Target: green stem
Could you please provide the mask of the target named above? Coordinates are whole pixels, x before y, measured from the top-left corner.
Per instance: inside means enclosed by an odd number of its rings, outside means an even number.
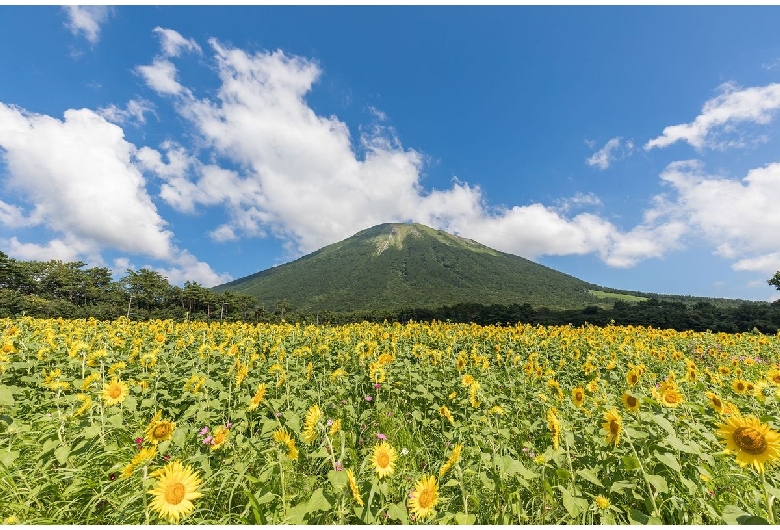
[[[643,467],[642,462],[630,438],[624,430],[623,434],[630,446],[639,465],[639,467],[646,485],[653,508],[653,515],[660,519],[661,517],[660,513],[657,506],[653,492],[648,479],[647,478],[647,474]]]
[[[762,485],[769,521],[772,525],[776,524],[775,521],[772,505],[772,501],[769,495],[764,471],[763,469],[759,472],[762,480]]]

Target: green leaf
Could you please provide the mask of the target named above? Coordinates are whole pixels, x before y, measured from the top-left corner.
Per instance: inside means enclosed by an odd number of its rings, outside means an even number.
[[[622,460],[626,470],[630,470],[639,469],[641,465],[640,461],[635,457],[631,456],[623,456]]]
[[[456,513],[454,517],[457,524],[462,525],[473,525],[477,519],[475,514]]]
[[[749,514],[737,506],[733,505],[726,505],[723,509],[721,515],[725,523],[731,525],[735,525],[740,524],[739,521],[740,518],[747,518],[751,516]]]
[[[590,469],[581,469],[576,471],[576,474],[580,476],[595,485],[600,487],[604,487],[594,470]]]
[[[571,517],[574,518],[578,517],[583,511],[587,510],[588,506],[588,501],[582,498],[573,496],[568,490],[561,486],[558,486],[562,496],[563,505]]]
[[[59,440],[55,438],[56,439],[50,439],[45,441],[42,447],[42,451],[41,456],[45,455],[47,453],[52,450],[60,444]]]
[[[406,508],[403,501],[399,502],[399,503],[390,505],[387,510],[388,518],[394,520],[399,521],[403,524],[408,524],[408,516]]]
[[[322,488],[318,488],[312,495],[310,499],[299,504],[289,510],[287,523],[292,524],[303,524],[306,520],[306,515],[319,511],[325,511],[331,509],[331,504],[324,496],[322,492]]]
[[[441,486],[444,487],[452,487],[457,486],[461,483],[457,480],[455,479],[451,479],[446,482],[446,483]]]
[[[610,488],[610,492],[617,492],[619,493],[626,489],[630,490],[636,488],[636,481],[617,481],[612,484]]]
[[[674,471],[679,472],[681,471],[681,467],[679,462],[674,454],[670,453],[661,453],[656,451],[655,455],[658,460]]]
[[[755,524],[764,525],[768,525],[772,523],[763,518],[759,516],[753,515],[749,516],[741,516],[737,518],[740,525],[757,525]]]
[[[94,424],[85,428],[83,432],[84,432],[84,436],[87,438],[93,438],[99,435],[101,431],[101,426],[96,424]]]
[[[655,493],[663,493],[668,492],[668,486],[666,480],[663,476],[657,475],[647,475],[646,478],[648,482],[655,488]]]
[[[634,509],[630,509],[628,514],[630,522],[636,524],[641,524],[645,525],[650,524],[663,524],[662,521],[655,517],[645,514],[638,510]]]
[[[699,455],[701,452],[701,447],[693,442],[686,444],[679,439],[675,436],[670,436],[665,440],[665,444],[671,448],[685,453]]]
[[[659,414],[654,414],[650,416],[653,421],[663,429],[671,436],[677,438],[676,431],[672,423],[665,417]]]
[[[58,461],[60,465],[64,465],[67,461],[67,459],[70,453],[70,446],[60,446],[53,452]]]
[[[7,386],[2,386],[0,389],[0,406],[13,406],[15,402],[11,388]]]
[[[328,473],[328,478],[335,491],[338,491],[344,487],[348,482],[347,475],[345,471],[340,471],[330,470]]]
[[[15,459],[19,456],[20,452],[18,451],[10,451],[2,450],[0,453],[0,462],[4,467],[10,467],[13,463]]]
[[[264,518],[258,501],[248,488],[244,486],[245,492],[249,500],[252,512],[254,519],[253,524],[267,524]]]

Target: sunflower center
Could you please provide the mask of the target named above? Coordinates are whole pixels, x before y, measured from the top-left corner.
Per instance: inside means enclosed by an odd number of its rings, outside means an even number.
[[[743,391],[745,390],[745,386],[742,382],[738,382],[736,386],[737,391]]]
[[[380,453],[377,457],[377,462],[379,466],[379,467],[384,468],[388,466],[390,461],[390,457],[388,453],[382,452],[384,453]]]
[[[717,408],[722,408],[722,404],[721,400],[717,397],[713,397],[712,400],[712,404]]]
[[[629,407],[633,408],[634,407],[637,405],[637,398],[633,396],[628,396],[626,399],[626,401]]]
[[[153,433],[153,437],[158,439],[166,437],[168,435],[169,431],[167,424],[159,424],[154,428]]]
[[[638,377],[634,374],[632,374],[629,379],[630,384],[636,384],[638,381]]]
[[[421,508],[430,508],[433,504],[434,493],[431,488],[425,488],[420,494],[418,498],[418,502]]]
[[[584,397],[583,393],[580,391],[579,391],[575,393],[575,400],[578,401],[582,401]]]
[[[184,499],[186,491],[184,485],[179,482],[175,482],[170,484],[166,487],[165,494],[165,498],[168,503],[174,505],[178,505]]]
[[[620,424],[615,420],[611,420],[609,426],[609,428],[611,435],[616,436],[619,434],[620,430]]]
[[[112,385],[109,389],[108,393],[111,398],[114,399],[118,398],[121,394],[122,391],[120,386],[118,385]]]
[[[735,430],[733,434],[733,440],[740,449],[752,455],[760,455],[764,453],[768,446],[766,438],[760,431],[752,427],[740,427]]]

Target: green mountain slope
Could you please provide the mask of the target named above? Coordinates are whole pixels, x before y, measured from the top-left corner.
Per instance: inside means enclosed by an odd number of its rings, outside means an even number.
[[[343,241],[330,245],[297,260],[215,287],[216,292],[231,291],[255,296],[270,309],[280,300],[286,300],[295,309],[343,311],[380,309],[431,308],[469,302],[484,304],[525,304],[561,309],[605,304],[592,291],[601,291],[599,287],[517,256],[499,252],[473,241],[417,224],[383,224],[362,231]]]

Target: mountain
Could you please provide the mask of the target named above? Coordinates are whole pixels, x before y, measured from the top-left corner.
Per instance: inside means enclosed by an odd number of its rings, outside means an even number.
[[[597,286],[517,256],[497,251],[474,241],[418,224],[387,223],[372,227],[289,263],[274,267],[213,288],[217,292],[229,291],[251,295],[259,299],[271,311],[278,301],[286,300],[294,309],[342,311],[416,308],[433,308],[461,303],[500,304],[528,304],[556,309],[572,309],[605,304],[604,296],[616,296]]]

